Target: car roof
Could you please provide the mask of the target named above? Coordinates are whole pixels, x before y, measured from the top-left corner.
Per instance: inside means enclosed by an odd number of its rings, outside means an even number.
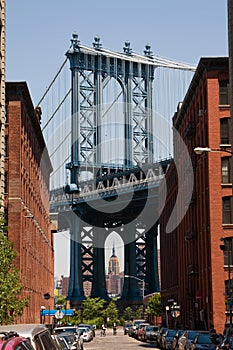
[[[13,325],[8,325],[0,326],[0,332],[4,332],[14,331],[20,335],[25,337],[28,338],[28,337],[33,339],[36,335],[45,331],[47,331],[49,332],[46,326],[39,324],[15,324]]]
[[[84,326],[80,326],[79,328],[80,330],[84,329],[87,330],[85,329],[89,330],[91,328]]]
[[[0,342],[0,350],[5,343],[7,340],[7,344],[6,348],[13,348],[14,350],[15,346],[16,346],[22,343],[23,342],[29,341],[30,342],[27,338],[20,336],[14,336],[5,340],[1,339]]]

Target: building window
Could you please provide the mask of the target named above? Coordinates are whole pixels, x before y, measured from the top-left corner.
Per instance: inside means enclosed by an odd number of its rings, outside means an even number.
[[[231,224],[233,223],[232,218],[232,209],[231,211],[232,205],[232,197],[228,196],[229,197],[223,197],[222,200],[222,206],[223,224]]]
[[[224,118],[220,119],[220,144],[227,145],[225,144],[229,145],[230,144],[229,137],[229,126],[230,118]]]
[[[232,158],[228,157],[224,157],[222,158],[221,159],[221,166],[222,180],[222,184],[227,184],[232,183],[231,168],[230,163],[231,165],[230,159]]]
[[[229,81],[227,80],[220,80],[219,83],[219,104],[222,105],[229,105],[229,89],[228,91]]]
[[[233,257],[232,252],[233,244],[232,237],[226,237],[228,238],[224,239],[224,265],[226,266],[233,265]]]

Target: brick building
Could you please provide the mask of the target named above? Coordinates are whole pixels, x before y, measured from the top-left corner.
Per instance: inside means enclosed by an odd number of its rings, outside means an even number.
[[[5,21],[6,23],[5,14],[5,9],[6,5],[5,0],[0,0],[0,51],[1,55],[0,64],[0,121],[1,125],[0,132],[0,198],[3,199],[4,197],[4,192],[5,172],[4,168],[5,166],[5,73],[5,50],[6,52],[5,43],[6,28]],[[4,210],[2,206],[0,210]]]
[[[163,306],[163,320],[168,322],[170,327],[176,325],[189,328],[199,328],[209,329],[212,322],[218,332],[222,332],[226,319],[225,294],[228,294],[228,270],[227,256],[220,248],[220,238],[225,238],[233,236],[232,198],[232,176],[230,164],[231,154],[224,152],[224,149],[230,150],[230,108],[228,100],[228,87],[229,79],[227,58],[201,58],[194,76],[183,102],[178,105],[178,109],[173,118],[173,125],[181,137],[174,136],[174,161],[170,166],[166,175],[166,180],[161,187],[161,194],[166,188],[167,192],[166,201],[160,220],[161,293]],[[176,219],[182,216],[182,210],[187,210],[181,222],[175,226],[171,230],[167,230],[167,224],[175,208]],[[193,153],[197,146],[220,150],[216,152],[205,152],[199,155]],[[180,306],[180,316],[175,320],[171,315],[171,310],[175,302]],[[184,158],[184,147],[188,150],[192,166],[190,171]],[[188,198],[193,175],[193,189],[191,199]],[[233,264],[231,253],[229,264]],[[232,239],[230,243],[232,254]],[[166,315],[166,305],[168,310]]]
[[[29,307],[24,309],[24,313],[19,322],[33,323],[40,321],[40,306],[53,307],[54,256],[52,227],[49,216],[49,177],[52,169],[43,137],[40,126],[40,121],[41,111],[34,109],[26,82],[6,83],[6,156],[5,171],[6,175],[5,192],[5,208],[8,228],[8,239],[14,243],[14,249],[17,253],[16,261],[16,265],[20,271],[21,281],[24,287],[22,295],[30,297]],[[50,293],[52,299],[46,300],[43,297],[45,293]]]

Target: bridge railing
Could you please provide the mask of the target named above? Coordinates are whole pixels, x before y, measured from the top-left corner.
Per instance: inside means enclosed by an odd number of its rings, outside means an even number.
[[[164,177],[164,167],[163,169],[160,164],[159,168],[157,163],[156,166],[147,168],[145,173],[145,169],[142,171],[139,167],[137,173],[136,169],[132,169],[131,173],[123,176],[120,172],[114,175],[111,174],[111,182],[106,175],[101,181],[100,177],[98,181],[94,180],[81,182],[79,184],[79,193],[68,194],[64,192],[64,188],[57,189],[50,192],[50,206],[56,206],[56,204],[62,205],[63,204],[69,205],[74,202],[81,202],[88,199],[90,200],[102,197],[112,196],[117,193],[125,193],[140,190],[144,187],[144,188],[148,188],[158,186]],[[171,159],[166,160],[168,165]],[[138,176],[139,173],[143,173],[143,177],[140,175]]]

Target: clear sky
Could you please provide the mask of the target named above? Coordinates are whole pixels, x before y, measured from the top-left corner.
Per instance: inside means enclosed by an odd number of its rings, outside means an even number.
[[[196,65],[201,57],[218,56],[228,56],[227,9],[227,0],[146,0],[142,1],[136,0],[119,0],[115,1],[105,0],[91,0],[87,1],[70,0],[64,1],[56,0],[6,0],[6,45],[7,49],[6,64],[7,81],[26,81],[28,85],[33,102],[35,106],[40,99],[64,60],[65,54],[69,47],[72,33],[77,32],[82,45],[92,46],[94,36],[98,35],[101,39],[103,47],[122,52],[125,41],[130,40],[133,51],[142,54],[146,44],[150,43],[153,54]],[[55,241],[55,271],[57,275],[68,275],[68,259],[61,259],[61,251],[64,258],[64,249],[68,249],[68,239],[64,239],[64,233],[55,236],[60,238]],[[111,255],[111,248],[108,254]]]

